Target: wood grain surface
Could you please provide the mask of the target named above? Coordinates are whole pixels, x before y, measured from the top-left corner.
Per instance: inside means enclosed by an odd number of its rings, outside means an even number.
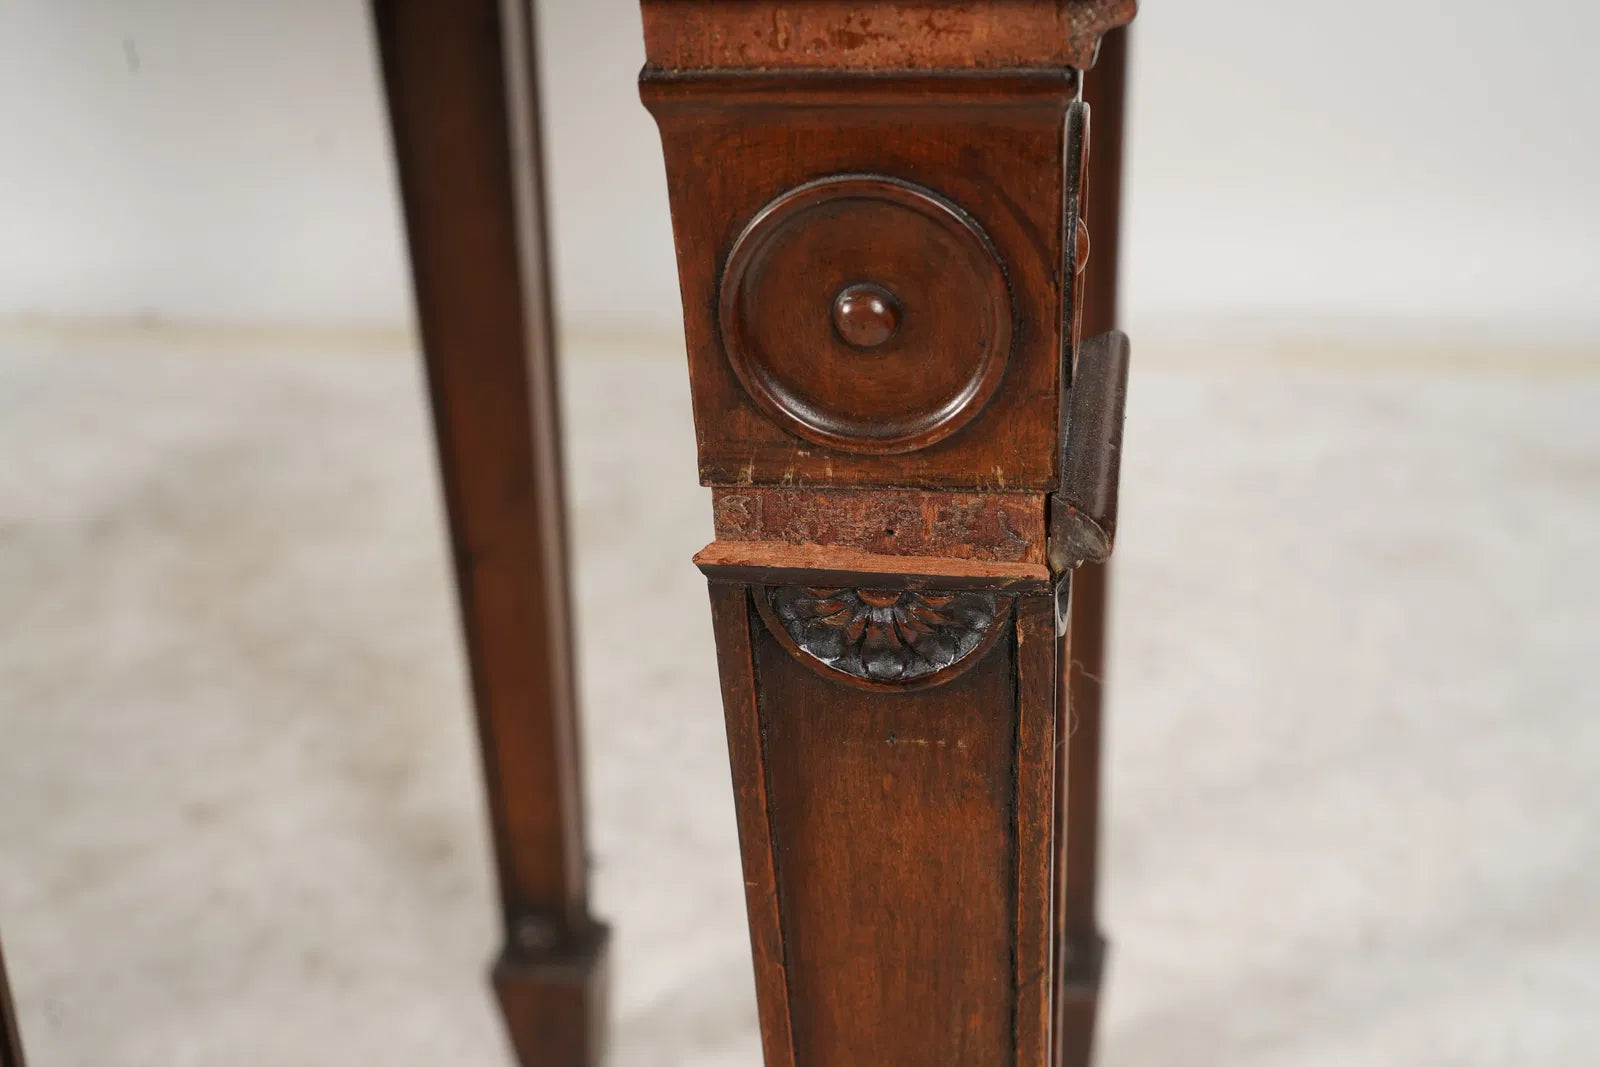
[[[640,90],[661,129],[680,274],[701,480],[714,489],[716,540],[695,557],[711,584],[767,1062],[785,1067],[1058,1067],[1061,1023],[1067,898],[1088,875],[1064,870],[1079,843],[1068,832],[1064,665],[1071,641],[1058,638],[1047,494],[1058,492],[1090,237],[1080,217],[1088,133],[1079,69],[1091,63],[1101,34],[1133,16],[1131,0],[946,4],[833,0],[643,0],[648,59]]]
[[[488,0],[372,0],[387,96],[473,696],[482,750],[506,939],[492,976],[520,1062],[541,1067],[594,1067],[602,1055],[606,932],[589,915],[561,443],[531,7]]]
[[[677,246],[702,482],[714,486],[921,488],[992,492],[1049,491],[1057,485],[1063,322],[1068,294],[1063,292],[1066,121],[1078,84],[1071,70],[949,75],[675,75],[646,71],[641,92],[661,125]],[[719,321],[724,273],[741,235],[769,205],[816,179],[849,174],[874,175],[926,189],[952,205],[985,235],[1005,277],[1012,315],[1002,377],[960,412],[963,420],[949,435],[910,438],[916,448],[891,455],[866,454],[809,440],[773,413],[773,402],[747,389]],[[989,336],[981,325],[994,305],[978,274],[947,294],[933,282],[942,255],[923,255],[947,230],[907,224],[882,231],[871,247],[857,244],[850,228],[819,233],[808,259],[838,266],[837,284],[876,281],[875,254],[886,280],[906,290],[905,337],[928,339],[917,351],[929,368],[957,360],[937,339],[968,335],[976,345]],[[763,366],[786,360],[790,416],[847,417],[859,437],[876,416],[891,424],[905,420],[906,409],[893,387],[873,385],[881,359],[910,359],[917,353],[830,353],[814,368],[805,354],[781,347],[761,349]],[[784,338],[809,320],[824,337],[834,297],[828,286],[797,285],[763,290],[741,318],[741,339]],[[949,404],[968,405],[959,390]]]
[[[667,69],[723,68],[869,70],[1065,67],[1093,67],[1100,36],[1113,26],[1125,24],[1135,15],[1135,0],[986,0],[982,2],[868,2],[849,0],[644,0],[643,13],[648,62]]]
[[[992,1067],[1013,1063],[1014,986],[1016,743],[1014,640],[1001,641],[977,667],[948,685],[910,696],[846,690],[806,670],[769,635],[761,635],[756,651],[774,838],[797,1063],[809,1067],[843,1063],[912,1067],[940,1064]]]
[[[989,589],[1005,591],[1037,591],[1050,588],[1052,581],[1048,568],[1040,564],[980,561],[956,558],[909,556],[883,556],[844,546],[796,545],[784,542],[746,542],[714,541],[694,557],[695,564],[712,579],[772,585],[804,584],[869,588],[942,589]]]
[[[1087,1067],[1091,1060],[1105,952],[1099,922],[1097,894],[1100,835],[1101,773],[1110,564],[1088,564],[1072,573],[1070,634],[1061,640],[1061,705],[1071,719],[1062,726],[1068,739],[1059,790],[1061,829],[1057,864],[1061,887],[1057,908],[1058,939],[1058,1067]],[[1096,334],[1116,328],[1127,61],[1130,31],[1120,29],[1107,35],[1097,67],[1085,75],[1084,94],[1093,114],[1093,147],[1089,154],[1085,221],[1092,234],[1093,250],[1083,273],[1082,321],[1085,332]]]
[[[1043,494],[970,493],[907,491],[798,490],[717,488],[713,493],[715,531],[718,540],[783,542],[851,547],[879,555],[936,557],[1039,564],[1044,562],[1045,500]]]

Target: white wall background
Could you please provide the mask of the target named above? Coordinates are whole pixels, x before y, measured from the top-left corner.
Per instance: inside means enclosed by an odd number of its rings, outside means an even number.
[[[1591,54],[1600,33],[1600,7],[1577,0],[1359,0],[1290,4],[1275,0],[1146,0],[1136,41],[1126,266],[1127,306],[1133,319],[1404,319],[1600,339],[1600,193],[1600,85]],[[0,316],[141,317],[275,324],[395,325],[410,315],[383,117],[364,4],[349,0],[0,0]],[[634,0],[544,0],[543,45],[564,315],[576,327],[675,330],[678,310],[658,141],[633,87],[642,54]]]

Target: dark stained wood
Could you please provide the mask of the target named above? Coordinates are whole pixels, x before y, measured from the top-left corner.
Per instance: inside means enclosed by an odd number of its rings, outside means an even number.
[[[752,630],[756,624],[749,610],[750,591],[744,586],[714,582],[709,585],[734,788],[765,1061],[766,1067],[793,1067],[795,1061],[789,1004],[786,954],[780,914],[762,729],[758,708]]]
[[[1066,120],[1078,87],[1073,70],[956,74],[786,76],[762,73],[679,75],[646,69],[641,90],[662,129],[677,244],[702,481],[712,486],[879,487],[996,491],[1049,491],[1056,486],[1062,351]],[[800,233],[788,235],[819,268],[818,283],[754,288],[727,345],[723,280],[742,236],[762,215],[819,180],[868,175],[928,191],[955,211],[919,213],[868,200],[847,201],[851,226],[835,227],[827,213],[801,216]],[[828,337],[836,292],[851,284],[879,282],[903,300],[901,334],[883,353],[857,353],[841,343],[813,365],[776,340],[794,334]],[[1009,286],[1009,345],[993,332],[997,298],[980,268],[938,269],[971,253],[960,216],[984,237]],[[784,397],[745,384],[752,364],[783,366]],[[903,363],[938,381],[928,394],[879,374]],[[964,338],[986,354],[963,364],[942,337]],[[876,420],[899,452],[864,447]],[[916,427],[946,397],[955,421]],[[796,436],[797,412],[811,412],[819,432]]]
[[[814,671],[752,611],[749,598],[765,590],[713,582],[712,599],[742,841],[767,1064],[997,1067],[1050,1062],[1052,856],[1057,662],[1050,595],[1008,597],[1002,635],[969,670],[915,693],[846,688]]]
[[[1080,224],[1088,129],[1078,75],[1104,28],[1133,14],[1123,2],[921,4],[887,0],[644,0],[648,59],[640,91],[661,127],[677,247],[702,481],[714,488],[717,539],[695,558],[711,582],[768,1063],[791,1067],[1044,1067],[1057,1061],[1062,1020],[1087,1033],[1064,990],[1084,972],[1067,937],[1068,859],[1065,672],[1071,635],[1057,642],[1056,590],[1069,588],[1064,566],[1049,567],[1051,507],[1074,506],[1097,519],[1115,487],[1077,474],[1110,471],[1115,442],[1102,432],[1079,455],[1062,449],[1096,420],[1067,417],[1092,225]]]
[[[839,291],[832,304],[831,320],[836,336],[846,344],[859,351],[878,350],[899,336],[904,317],[902,301],[892,292],[876,283],[853,283]]]
[[[1018,718],[1016,823],[1018,880],[1016,902],[1017,1063],[1045,1065],[1051,1063],[1054,1004],[1054,928],[1052,922],[1055,887],[1053,861],[1055,834],[1055,781],[1057,773],[1058,681],[1061,671],[1056,643],[1054,599],[1050,596],[1018,597],[1016,615]]]
[[[16,1017],[2,951],[0,951],[0,1067],[25,1067],[20,1032]]]
[[[849,690],[820,679],[764,632],[757,637],[756,659],[769,787],[797,1064],[807,1067],[854,1063],[899,1067],[939,1064],[988,1067],[1013,1064],[1017,995],[1013,962],[1017,872],[1013,815],[1016,800],[1015,640],[1002,641],[975,668],[944,686],[906,695]]]
[[[1082,342],[1072,381],[1061,469],[1061,487],[1050,499],[1049,563],[1058,574],[1088,563],[1103,563],[1110,556],[1114,542],[1118,507],[1124,412],[1130,357],[1129,339],[1119,331],[1109,331]]]
[[[1034,591],[1051,587],[1049,568],[1038,564],[980,561],[934,557],[882,556],[843,546],[796,545],[782,542],[717,542],[710,544],[693,558],[696,564],[709,578],[776,585],[808,584],[865,588],[886,587],[917,589],[978,589]]]
[[[995,494],[905,491],[800,490],[718,488],[712,494],[717,539],[727,541],[782,541],[797,544],[840,545],[883,555],[928,556],[1010,562],[1044,563],[1045,503],[1044,494]]]
[[[512,1046],[522,1067],[596,1067],[603,1062],[609,983],[608,938],[605,927],[591,923],[584,932],[566,936],[555,949],[535,950],[515,945],[504,951],[493,967],[492,979]]]
[[[1092,66],[1099,38],[1109,28],[1129,22],[1135,13],[1135,0],[1007,0],[874,3],[846,0],[644,0],[643,9],[647,56],[652,64],[669,69],[756,68],[888,70]]]
[[[1104,940],[1096,937],[1067,944],[1074,954],[1064,963],[1065,977],[1057,983],[1055,1016],[1057,1053],[1056,1064],[1060,1067],[1087,1067],[1092,1062],[1106,949]]]
[[[845,452],[900,453],[921,450],[950,436],[978,416],[1001,383],[1010,356],[1013,311],[1005,271],[986,235],[962,210],[933,191],[899,179],[844,174],[803,184],[765,205],[737,239],[721,275],[718,329],[727,358],[746,393],[772,420],[801,438]],[[870,322],[855,323],[859,308],[874,308]]]
[[[1064,875],[1058,905],[1060,978],[1057,1026],[1059,1067],[1086,1067],[1091,1058],[1104,953],[1097,906],[1103,703],[1106,668],[1106,617],[1110,564],[1087,564],[1072,574],[1070,654],[1064,637],[1062,658],[1069,666],[1062,679],[1063,704],[1072,710],[1062,788],[1064,832],[1057,865]],[[1126,81],[1129,30],[1108,33],[1096,68],[1085,75],[1084,93],[1093,115],[1093,146],[1088,158],[1086,220],[1093,247],[1083,275],[1082,327],[1090,336],[1116,328]]]
[[[483,752],[507,941],[493,977],[522,1063],[553,1067],[586,1067],[599,1061],[604,935],[588,914],[560,442],[543,201],[531,13],[522,3],[493,0],[374,0],[373,7],[386,84],[473,691]]]

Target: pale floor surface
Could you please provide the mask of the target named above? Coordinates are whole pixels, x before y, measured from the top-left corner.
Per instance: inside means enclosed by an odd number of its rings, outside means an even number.
[[[1600,705],[1592,675],[1600,641],[1600,375],[1341,371],[1325,362],[1186,371],[1181,357],[1142,363],[1132,387],[1111,673],[1105,914],[1115,944],[1103,1025],[1103,1067],[1583,1066],[1600,1062]],[[28,1043],[40,1067],[507,1064],[482,972],[496,942],[482,809],[417,366],[396,353],[330,353],[285,346],[24,335],[0,346],[0,914]],[[704,587],[687,558],[709,537],[708,498],[696,483],[685,375],[679,359],[575,350],[568,387],[597,910],[617,925],[613,1063],[633,1067],[759,1063],[740,877]]]

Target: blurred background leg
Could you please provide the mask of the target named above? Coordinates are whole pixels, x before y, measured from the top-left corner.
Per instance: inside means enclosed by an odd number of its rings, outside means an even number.
[[[3,951],[0,951],[0,1067],[24,1067],[20,1033],[16,1020],[4,963]]]
[[[1073,574],[1070,628],[1070,659],[1062,680],[1073,727],[1068,745],[1064,850],[1065,888],[1057,1034],[1060,1067],[1083,1067],[1091,1058],[1104,952],[1096,902],[1101,784],[1102,705],[1105,682],[1105,639],[1109,565],[1087,564]],[[1084,97],[1091,109],[1091,144],[1089,152],[1085,219],[1093,249],[1085,269],[1082,335],[1089,338],[1117,327],[1118,256],[1128,29],[1110,31],[1103,39],[1097,64],[1084,74]]]
[[[506,933],[505,948],[494,970],[494,983],[518,1057],[526,1067],[587,1067],[600,1061],[606,931],[588,915],[569,577],[532,17],[523,0],[377,0],[373,6],[382,57],[471,676],[484,759]]]

